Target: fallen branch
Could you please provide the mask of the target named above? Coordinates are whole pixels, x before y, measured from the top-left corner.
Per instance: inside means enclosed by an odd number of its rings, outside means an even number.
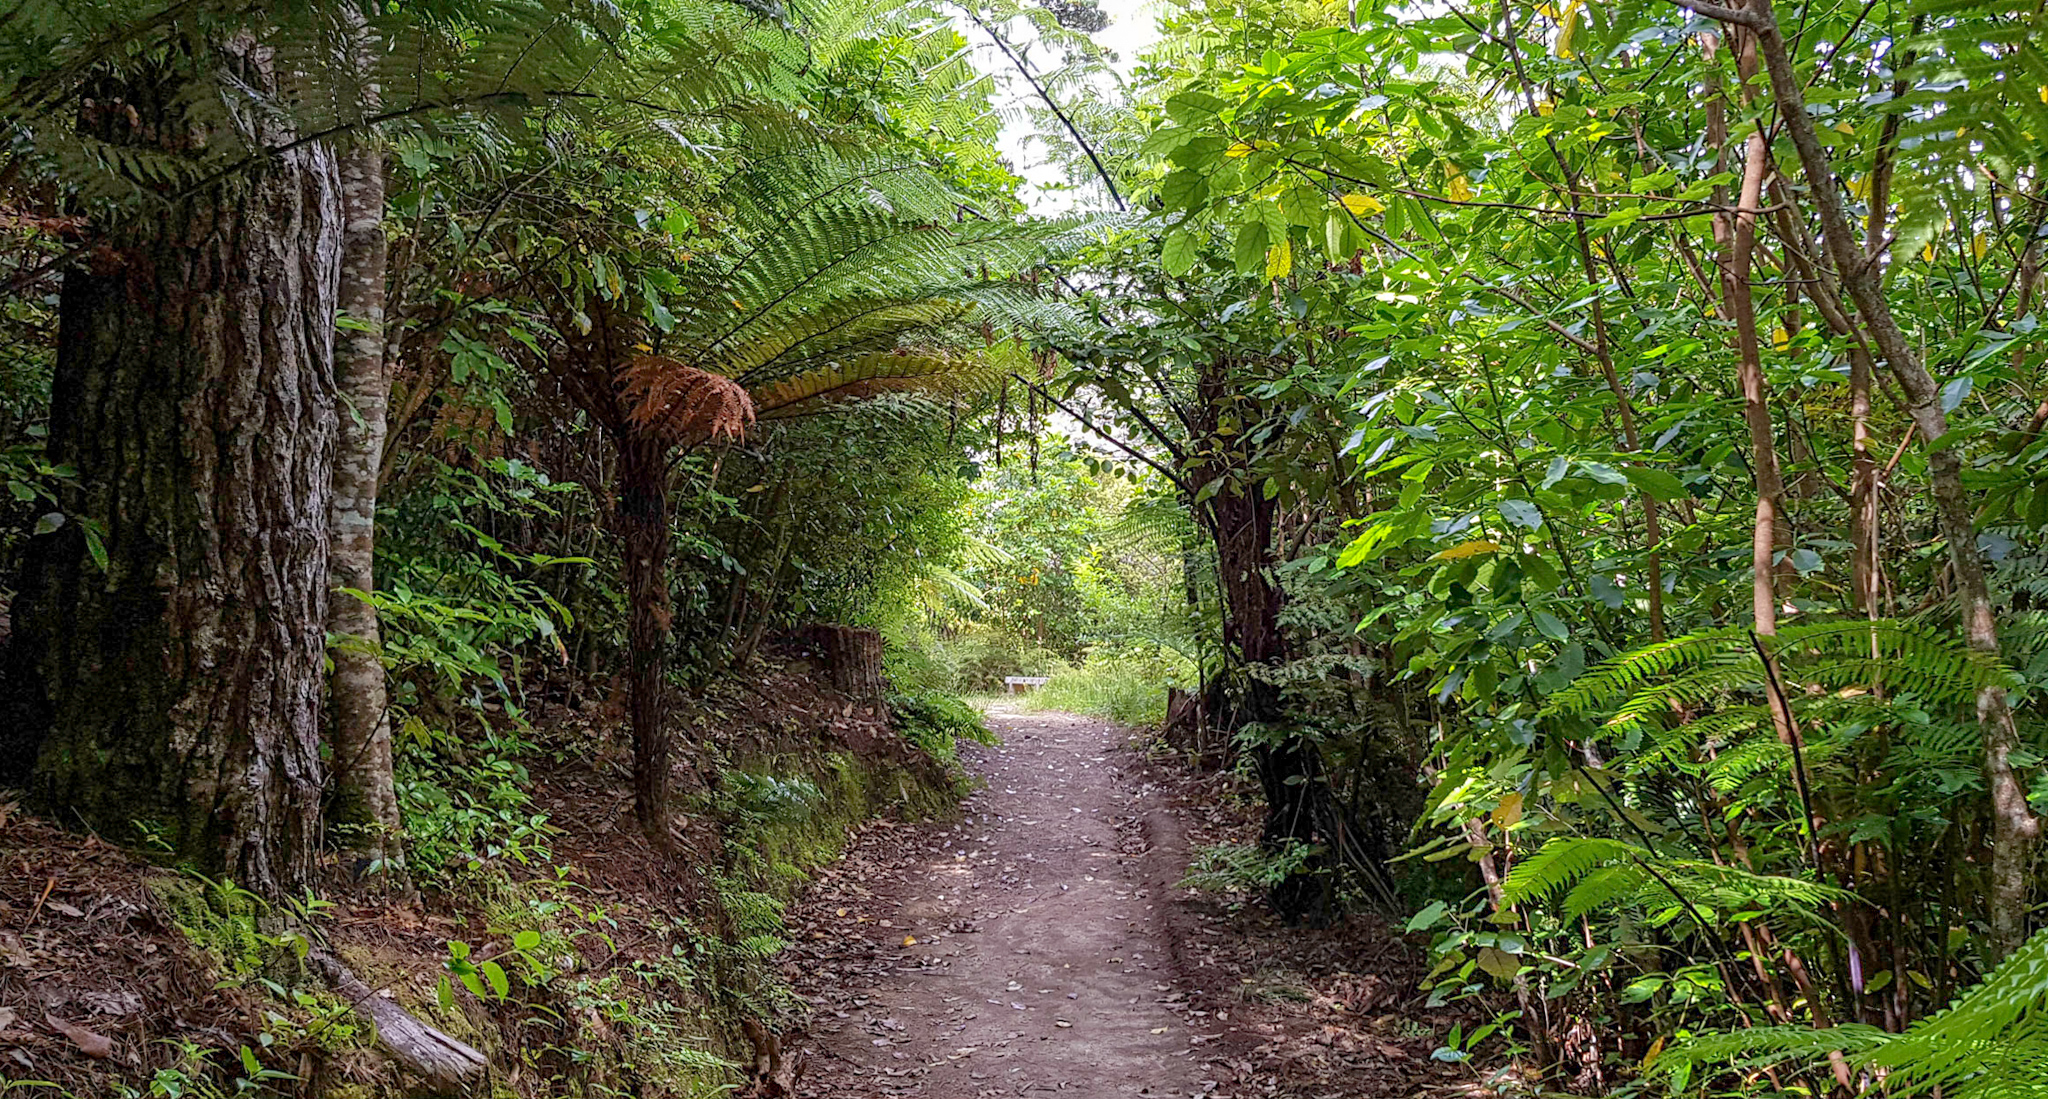
[[[420,1021],[394,1000],[379,994],[358,978],[334,953],[315,947],[306,958],[349,1007],[373,1023],[378,1044],[407,1069],[427,1079],[440,1091],[453,1091],[480,1077],[487,1065],[483,1055],[470,1046]]]

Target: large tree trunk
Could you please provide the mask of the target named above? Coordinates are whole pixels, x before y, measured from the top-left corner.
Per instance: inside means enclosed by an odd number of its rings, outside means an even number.
[[[635,815],[652,841],[663,848],[672,843],[668,830],[671,777],[671,738],[665,721],[666,659],[672,620],[667,570],[670,541],[667,504],[667,446],[627,432],[617,439],[620,451],[617,520],[624,545],[624,569],[629,610],[628,642],[630,655],[629,712],[634,752]]]
[[[337,841],[364,869],[393,870],[402,866],[401,822],[393,774],[393,753],[380,625],[374,606],[353,592],[374,592],[375,519],[391,382],[386,356],[385,315],[387,240],[384,232],[385,172],[382,145],[366,139],[344,153],[339,161],[344,229],[339,308],[350,326],[340,336],[335,370],[340,402],[339,437],[333,480],[331,571],[334,589],[326,627],[331,636],[334,798],[331,820]]]
[[[1282,595],[1273,578],[1275,501],[1268,499],[1245,467],[1245,456],[1234,451],[1236,437],[1214,431],[1232,392],[1226,364],[1217,363],[1199,380],[1200,417],[1216,458],[1195,469],[1194,483],[1220,486],[1197,512],[1215,543],[1223,623],[1225,680],[1232,692],[1228,727],[1241,732],[1248,724],[1276,728],[1285,718],[1280,689],[1265,673],[1288,658],[1279,620]],[[1325,787],[1318,748],[1299,735],[1262,732],[1252,738],[1251,754],[1268,807],[1262,843],[1274,853],[1293,843],[1313,844],[1317,833],[1316,799]],[[1320,921],[1325,914],[1325,883],[1308,874],[1291,876],[1273,889],[1268,899],[1285,919]]]
[[[100,259],[64,279],[49,444],[51,460],[75,467],[80,487],[64,500],[68,522],[28,546],[16,612],[16,683],[43,735],[32,787],[54,814],[131,843],[145,826],[180,854],[264,894],[279,895],[309,878],[321,804],[320,699],[328,589],[329,508],[336,425],[332,370],[340,228],[337,170],[329,149],[313,142],[188,200],[110,230]],[[121,89],[146,135],[184,134],[177,87]],[[241,76],[261,79],[259,62]]]

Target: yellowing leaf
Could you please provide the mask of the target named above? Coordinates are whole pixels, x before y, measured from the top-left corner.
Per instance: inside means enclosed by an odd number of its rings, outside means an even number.
[[[901,944],[906,947],[917,945],[917,941],[914,936],[906,935]]]
[[[1774,329],[1772,336],[1772,344],[1775,350],[1783,351],[1789,348],[1791,340],[1790,334],[1785,326],[1781,325]]]
[[[1921,254],[1924,261],[1929,263],[1933,262],[1936,256],[1935,246],[1930,241],[1923,249]]]
[[[1523,795],[1519,792],[1511,792],[1502,798],[1491,814],[1493,822],[1503,829],[1510,829],[1521,819],[1523,810]]]
[[[1853,178],[1847,181],[1847,187],[1852,196],[1860,200],[1868,197],[1870,188],[1870,180],[1868,176]]]
[[[1580,23],[1580,4],[1575,0],[1561,18],[1558,35],[1553,48],[1553,55],[1561,59],[1571,59],[1574,55],[1572,43]]]
[[[1226,157],[1239,158],[1248,156],[1256,150],[1256,144],[1240,141],[1230,146],[1225,153]]]
[[[1447,187],[1449,198],[1455,202],[1466,202],[1472,199],[1474,193],[1464,174],[1453,174],[1449,179]]]
[[[2039,97],[2043,103],[2048,103],[2048,84],[2038,88],[2038,93]]]
[[[1838,132],[1852,136],[1855,132],[1853,125],[1845,121],[1836,123],[1833,128]]]
[[[1666,1039],[1663,1035],[1655,1040],[1645,1056],[1642,1067],[1647,1068],[1651,1067],[1660,1055],[1664,1047]]]
[[[1974,235],[1972,242],[1973,256],[1981,261],[1988,253],[1988,241],[1985,233],[1979,232]]]
[[[1555,107],[1555,101],[1550,99],[1545,99],[1536,104],[1536,111],[1539,116],[1548,116],[1554,113]]]
[[[1480,539],[1466,542],[1439,552],[1431,557],[1431,561],[1448,560],[1458,560],[1483,554],[1497,552],[1501,547],[1499,543],[1488,540]]]
[[[1284,238],[1268,250],[1265,268],[1265,276],[1268,280],[1279,279],[1291,274],[1293,265],[1290,239]]]
[[[1381,201],[1371,196],[1351,192],[1341,197],[1339,201],[1343,208],[1353,215],[1362,217],[1384,212],[1385,206]]]

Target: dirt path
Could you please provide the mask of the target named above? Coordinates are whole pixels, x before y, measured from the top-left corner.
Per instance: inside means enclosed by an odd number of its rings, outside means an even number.
[[[802,1094],[859,1099],[888,1096],[964,1099],[1054,1093],[1074,1099],[1224,1096],[1207,1065],[1233,1038],[1228,1009],[1212,1012],[1203,994],[1185,980],[1179,948],[1189,937],[1170,895],[1186,864],[1180,829],[1158,790],[1140,777],[1118,731],[1105,723],[1063,714],[1025,714],[998,709],[989,716],[1004,745],[962,753],[987,785],[966,802],[959,822],[871,829],[794,915],[800,941],[792,951],[792,978],[816,1011],[812,1032],[800,1041],[812,1051]]]

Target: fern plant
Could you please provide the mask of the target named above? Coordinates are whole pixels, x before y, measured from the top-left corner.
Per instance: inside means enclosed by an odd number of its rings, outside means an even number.
[[[1482,989],[1485,975],[1511,974],[1534,993],[1560,1000],[1595,982],[1622,987],[1665,1031],[1734,1024],[1776,1022],[1715,1038],[1694,1059],[1698,1065],[1754,1069],[1745,1056],[1796,1060],[1800,1051],[1860,1050],[1837,1020],[1911,1019],[1914,1000],[1940,997],[1946,976],[1974,964],[1945,933],[1910,930],[1951,920],[1954,890],[1979,887],[1966,822],[1980,811],[1983,783],[1974,705],[1980,687],[2021,683],[2007,666],[1913,622],[1846,619],[1800,622],[1762,639],[1741,627],[1715,629],[1645,646],[1587,670],[1549,695],[1529,720],[1497,725],[1494,737],[1453,740],[1435,799],[1440,819],[1459,821],[1464,842],[1424,857],[1500,851],[1488,904],[1437,914],[1438,996]],[[1665,949],[1716,962],[1674,967],[1659,960]],[[1789,735],[1781,733],[1773,702],[1791,716]],[[1868,1082],[1892,1070],[1872,1060]],[[1512,937],[1487,925],[1513,923]]]
[[[1707,1073],[1729,1071],[1753,1076],[1778,1067],[1825,1072],[1837,1057],[1846,1061],[1858,1093],[1894,1096],[1940,1095],[1956,1099],[2004,1099],[2048,1095],[2048,932],[2039,933],[1944,1010],[1921,1019],[1899,1034],[1859,1023],[1821,1029],[1778,1025],[1702,1035],[1678,1043],[1651,1064],[1656,1073],[1682,1092]]]

